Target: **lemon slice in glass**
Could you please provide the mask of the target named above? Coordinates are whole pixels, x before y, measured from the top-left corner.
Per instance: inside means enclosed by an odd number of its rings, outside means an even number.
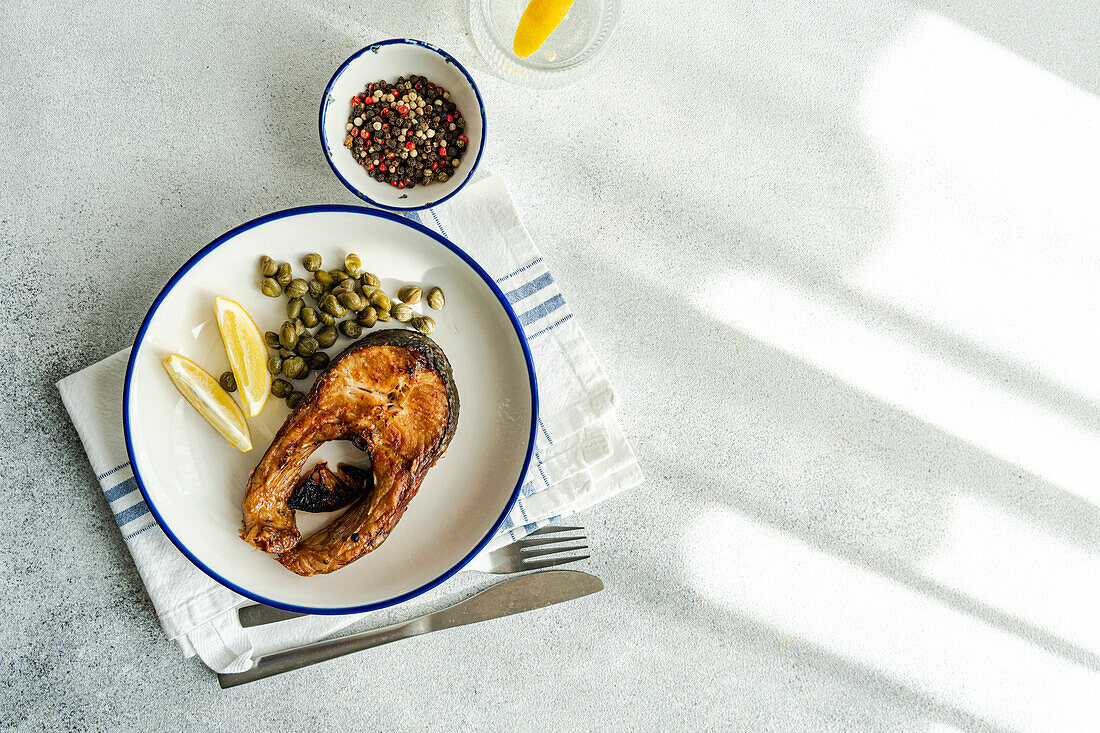
[[[214,302],[215,315],[225,350],[240,393],[245,413],[250,417],[258,414],[265,404],[270,393],[272,378],[266,366],[268,356],[267,347],[262,334],[255,322],[239,303],[227,298],[217,297]]]
[[[164,366],[173,384],[184,398],[234,447],[244,452],[251,450],[252,446],[250,431],[243,413],[238,405],[220,385],[219,381],[188,358],[173,354],[164,361]]]
[[[573,4],[574,0],[530,0],[518,23],[513,40],[513,51],[519,58],[527,58],[536,52],[563,21]]]

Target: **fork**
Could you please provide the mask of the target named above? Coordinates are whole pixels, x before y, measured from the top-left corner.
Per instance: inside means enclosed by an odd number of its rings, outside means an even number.
[[[564,537],[555,535],[562,533],[583,532],[583,527],[561,527],[549,526],[536,531],[517,541],[475,558],[465,569],[498,574],[514,573],[546,568],[590,558],[590,555],[559,557],[561,553],[577,551],[587,549],[587,545],[560,546],[562,543],[581,542],[586,539],[585,535]],[[546,557],[540,561],[533,558]]]
[[[541,569],[588,559],[591,555],[562,555],[589,548],[586,544],[562,546],[564,544],[582,542],[587,539],[585,535],[569,536],[559,536],[565,533],[583,533],[583,527],[567,527],[549,526],[536,531],[517,541],[477,557],[463,569],[498,574],[509,574]],[[248,628],[299,617],[305,615],[260,604],[239,607],[238,616],[243,627]]]

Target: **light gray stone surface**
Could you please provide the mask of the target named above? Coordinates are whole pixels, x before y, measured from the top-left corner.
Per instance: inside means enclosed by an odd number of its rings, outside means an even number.
[[[1095,448],[1098,381],[1092,368],[1098,302],[1073,274],[1098,275],[1096,199],[1073,206],[1099,170],[1100,13],[1095,2],[631,2],[605,63],[575,87],[549,92],[514,88],[490,76],[468,39],[465,2],[360,2],[113,3],[9,1],[0,8],[1,293],[6,312],[0,465],[7,485],[0,553],[4,582],[0,643],[0,725],[31,729],[222,729],[547,730],[1075,728],[1097,718],[1100,648],[1095,630],[1100,511],[1084,480],[1096,457],[1062,456],[1043,440],[1064,435]],[[429,39],[468,63],[485,96],[490,128],[485,165],[507,176],[523,215],[621,395],[620,417],[649,477],[645,486],[583,514],[606,593],[548,611],[421,638],[228,692],[163,636],[53,385],[58,379],[130,344],[152,297],[189,255],[227,229],[271,210],[318,202],[354,202],[325,165],[316,138],[316,103],[334,67],[368,41],[399,35]],[[926,289],[871,292],[860,279],[904,233],[913,188],[946,204],[940,238],[958,253],[1031,201],[1059,215],[1045,233],[1014,225],[1002,242],[1041,251],[1067,269],[1040,310],[1004,295],[1031,282],[997,256],[982,259],[991,277],[973,279],[974,307],[952,309],[957,293],[922,270]],[[1092,307],[1080,352],[1027,359],[1030,335],[1058,331]],[[993,336],[1000,315],[1018,327],[1019,342]],[[463,589],[444,586],[417,606],[434,607]],[[997,187],[1007,179],[1027,190],[1023,205]],[[961,93],[940,105],[935,94],[962,79]],[[990,320],[969,319],[984,303],[997,306]]]

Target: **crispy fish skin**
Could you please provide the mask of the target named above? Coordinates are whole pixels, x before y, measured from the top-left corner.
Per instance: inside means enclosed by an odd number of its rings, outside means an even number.
[[[267,451],[250,476],[242,506],[244,519],[240,537],[259,549],[278,555],[283,566],[303,576],[335,571],[379,546],[393,529],[430,468],[445,451],[457,426],[459,403],[450,365],[441,349],[430,338],[412,330],[382,330],[359,340],[333,361],[281,427]],[[298,483],[299,473],[311,454],[325,441],[345,439],[371,455],[375,487],[352,504],[344,514],[306,540],[302,540],[288,502]]]

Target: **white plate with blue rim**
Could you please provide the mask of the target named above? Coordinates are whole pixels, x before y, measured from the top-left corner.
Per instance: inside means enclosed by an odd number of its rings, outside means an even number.
[[[479,164],[485,143],[486,117],[481,95],[470,74],[451,54],[427,42],[411,39],[389,39],[366,46],[347,59],[334,73],[323,93],[319,114],[319,131],[323,152],[330,167],[345,187],[364,201],[381,208],[393,211],[420,210],[442,203],[459,191],[470,179]],[[446,90],[466,122],[465,133],[468,139],[460,164],[447,181],[421,185],[408,189],[399,189],[371,177],[344,145],[352,98],[363,93],[367,84],[383,79],[390,83],[411,75],[421,76]]]
[[[201,250],[176,273],[154,302],[140,329],[128,365],[124,396],[124,433],[135,477],[152,514],[171,541],[201,570],[224,585],[260,603],[304,613],[336,614],[366,611],[400,603],[445,581],[472,559],[495,535],[514,503],[531,458],[537,414],[537,389],[529,349],[515,314],[492,279],[472,258],[445,238],[397,215],[354,206],[322,205],[277,212],[237,227]],[[380,277],[385,291],[392,294],[407,283],[442,287],[447,299],[443,311],[429,311],[423,301],[414,309],[429,312],[437,323],[432,337],[448,356],[462,405],[457,429],[445,456],[432,468],[398,524],[378,550],[331,574],[303,578],[283,568],[274,557],[256,550],[239,538],[245,482],[290,411],[282,400],[271,397],[259,415],[249,419],[253,448],[245,454],[229,445],[176,391],[161,364],[170,354],[183,354],[216,376],[229,368],[211,306],[216,295],[238,300],[264,330],[275,330],[285,319],[285,297],[270,299],[259,292],[258,260],[264,254],[292,264],[299,275],[305,274],[300,261],[308,252],[319,252],[330,269],[350,251],[359,254],[366,269]],[[324,444],[307,463],[307,469],[319,461],[363,463],[363,454],[348,442]],[[335,516],[297,512],[298,526],[306,537]],[[328,352],[338,354],[352,340],[342,337]],[[307,389],[311,381],[294,383],[297,389]],[[395,322],[374,327],[405,327]]]

